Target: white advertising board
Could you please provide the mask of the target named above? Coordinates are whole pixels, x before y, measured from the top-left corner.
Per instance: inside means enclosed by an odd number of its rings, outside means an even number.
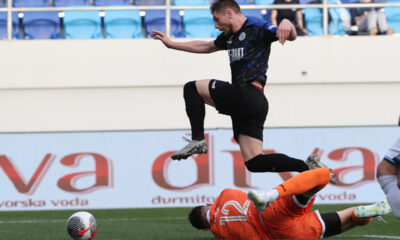
[[[252,188],[269,190],[296,173],[250,173],[245,169],[238,145],[232,139],[232,130],[207,130],[206,135],[209,145],[209,154],[195,156],[183,161],[172,161],[169,156],[185,144],[180,137],[188,135],[190,131],[152,131],[106,132],[40,133],[14,134],[0,134],[0,211],[19,210],[72,209],[113,208],[174,207],[199,205],[212,202],[224,188],[237,188],[247,191]],[[310,154],[317,151],[322,154],[322,160],[338,174],[339,185],[330,184],[317,195],[316,203],[324,204],[373,202],[381,199],[385,196],[376,181],[375,172],[377,164],[400,135],[400,127],[347,127],[343,128],[296,128],[264,129],[264,151],[281,153],[304,160]]]

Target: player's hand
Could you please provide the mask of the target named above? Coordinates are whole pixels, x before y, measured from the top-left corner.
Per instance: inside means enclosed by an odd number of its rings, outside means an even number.
[[[166,47],[170,48],[172,43],[172,41],[163,33],[162,32],[153,30],[151,34],[150,35],[153,39],[158,40],[160,40]]]
[[[308,35],[308,32],[306,28],[303,28],[301,29],[304,34],[307,35]]]
[[[293,25],[289,20],[285,19],[283,19],[279,25],[278,27],[277,34],[278,35],[276,35],[279,40],[279,42],[283,45],[285,42],[289,37],[291,33]]]

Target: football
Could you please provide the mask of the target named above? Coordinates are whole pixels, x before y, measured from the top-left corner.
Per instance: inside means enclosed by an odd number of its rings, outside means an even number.
[[[78,212],[77,212],[70,216],[67,222],[67,230],[70,236],[75,240],[88,240],[93,239],[97,232],[97,224],[95,219],[93,215],[88,212],[82,211]]]

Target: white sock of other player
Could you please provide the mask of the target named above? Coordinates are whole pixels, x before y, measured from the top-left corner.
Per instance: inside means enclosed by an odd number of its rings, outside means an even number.
[[[393,212],[398,219],[400,219],[400,190],[397,184],[398,179],[396,175],[384,175],[386,176],[382,176],[378,177],[378,182],[380,183],[381,187],[385,193],[390,206],[391,206]]]

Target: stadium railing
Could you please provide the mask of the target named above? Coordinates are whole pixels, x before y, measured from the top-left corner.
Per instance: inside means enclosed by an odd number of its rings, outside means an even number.
[[[12,14],[15,12],[29,12],[52,11],[62,12],[70,10],[77,11],[97,11],[130,10],[165,10],[166,12],[165,24],[166,34],[171,37],[171,31],[170,27],[171,23],[171,11],[174,10],[201,9],[209,9],[209,6],[180,6],[172,5],[172,0],[166,0],[166,5],[156,6],[142,6],[137,5],[125,6],[106,6],[60,7],[37,7],[21,8],[13,7],[13,0],[7,0],[7,4],[5,8],[0,8],[0,12],[7,12],[7,39],[11,40],[13,36],[12,23]],[[351,3],[329,4],[327,0],[322,0],[322,4],[301,4],[279,5],[241,5],[241,9],[290,9],[297,8],[295,9],[317,8],[321,9],[323,18],[322,20],[323,32],[324,37],[328,35],[329,15],[329,9],[336,8],[364,8],[395,7],[400,9],[400,3],[365,3],[361,4],[357,3]]]

